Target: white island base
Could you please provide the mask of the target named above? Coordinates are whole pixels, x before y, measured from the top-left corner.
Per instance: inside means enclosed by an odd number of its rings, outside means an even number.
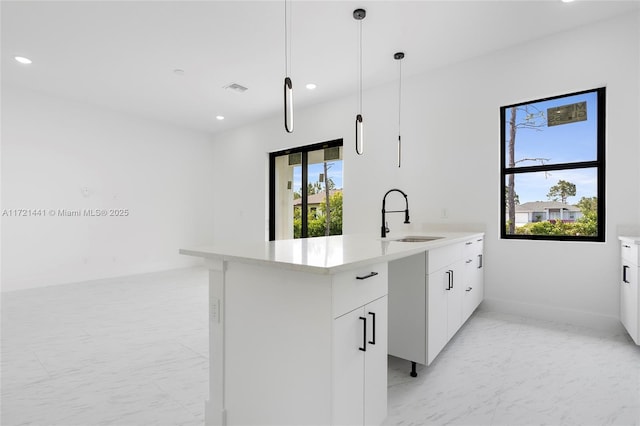
[[[206,425],[380,425],[387,416],[388,262],[467,239],[471,233],[451,233],[438,240],[426,243],[410,243],[353,235],[180,250],[182,254],[203,257],[209,269],[210,396],[205,407]]]
[[[206,424],[216,425],[285,424],[291,425],[317,424],[380,424],[386,416],[387,360],[386,329],[387,294],[386,262],[360,271],[361,277],[377,271],[377,276],[358,281],[353,273],[333,275],[312,273],[230,261],[208,260],[210,276],[210,398],[206,406]],[[367,318],[366,337],[364,322],[361,318]]]

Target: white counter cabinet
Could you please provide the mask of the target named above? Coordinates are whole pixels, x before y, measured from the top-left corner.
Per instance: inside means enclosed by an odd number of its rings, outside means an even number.
[[[412,376],[415,376],[415,363],[430,365],[441,351],[482,301],[484,292],[483,263],[483,236],[479,234],[465,241],[426,251],[422,253],[389,262],[389,354],[413,362]]]
[[[180,253],[204,258],[209,270],[210,394],[205,406],[206,425],[380,425],[387,416],[388,300],[388,265],[390,261],[421,254],[423,260],[427,250],[457,246],[476,235],[468,233],[445,233],[440,239],[430,242],[411,243],[360,235],[350,235],[270,242],[234,243],[191,249],[181,249]]]
[[[387,297],[385,296],[343,315],[334,320],[333,353],[333,424],[346,425],[380,425],[386,417],[387,411]]]
[[[464,268],[463,317],[467,318],[472,314],[482,301],[484,297],[484,237],[477,237],[466,242],[463,252]]]
[[[636,344],[640,345],[640,294],[638,281],[640,260],[638,246],[640,243],[640,238],[632,237],[620,237],[621,254],[620,287],[620,320]]]

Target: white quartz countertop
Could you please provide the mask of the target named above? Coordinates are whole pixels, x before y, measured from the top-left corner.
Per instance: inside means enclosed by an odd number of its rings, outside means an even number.
[[[622,241],[628,242],[632,244],[640,244],[640,236],[619,236],[618,238]]]
[[[244,263],[265,264],[284,268],[317,273],[330,274],[374,263],[397,259],[458,242],[462,242],[472,238],[483,237],[483,232],[441,232],[427,233],[421,232],[402,235],[394,235],[384,239],[370,235],[359,234],[261,242],[246,242],[241,241],[227,242],[201,247],[180,249],[181,254],[205,258],[239,262]],[[400,242],[395,240],[408,235],[442,237],[436,240],[425,242]]]

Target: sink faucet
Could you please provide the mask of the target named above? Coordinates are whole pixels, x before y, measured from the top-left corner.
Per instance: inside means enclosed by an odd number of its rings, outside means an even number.
[[[385,217],[387,213],[405,212],[405,219],[404,224],[410,224],[409,218],[409,214],[408,201],[407,194],[402,191],[398,189],[391,189],[385,193],[382,203],[382,216],[381,237],[385,238],[387,233],[389,230],[387,226]],[[390,211],[386,211],[385,207],[386,203],[386,197],[392,192],[399,192],[404,196],[406,205],[406,209],[404,210]]]

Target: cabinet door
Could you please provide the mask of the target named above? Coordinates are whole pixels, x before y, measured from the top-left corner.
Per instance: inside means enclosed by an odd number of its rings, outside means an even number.
[[[333,425],[362,425],[364,421],[364,361],[365,353],[362,349],[367,349],[365,329],[365,322],[369,321],[365,315],[365,308],[359,308],[334,319],[333,354],[333,385],[332,389],[333,399]]]
[[[387,336],[388,298],[385,296],[365,306],[365,315],[367,319],[367,349],[365,353],[364,403],[364,425],[381,425],[387,415]]]
[[[474,252],[464,258],[464,273],[463,312],[463,322],[466,321],[483,300],[484,294],[484,264],[483,253]]]
[[[463,322],[468,319],[475,309],[476,296],[478,284],[476,284],[477,278],[477,274],[475,270],[475,266],[472,258],[465,257],[464,264],[464,277],[463,308]]]
[[[452,338],[459,329],[463,323],[463,298],[462,298],[464,291],[464,270],[462,261],[458,261],[450,265],[449,272],[451,275],[451,283],[450,288],[447,292],[447,342]]]
[[[448,341],[447,332],[448,310],[448,294],[450,290],[451,281],[449,268],[445,267],[428,275],[428,289],[427,338],[427,366],[432,362]]]
[[[640,344],[638,311],[639,309],[638,286],[638,267],[632,263],[623,261],[622,265],[620,303],[620,317],[621,321],[637,345]]]

